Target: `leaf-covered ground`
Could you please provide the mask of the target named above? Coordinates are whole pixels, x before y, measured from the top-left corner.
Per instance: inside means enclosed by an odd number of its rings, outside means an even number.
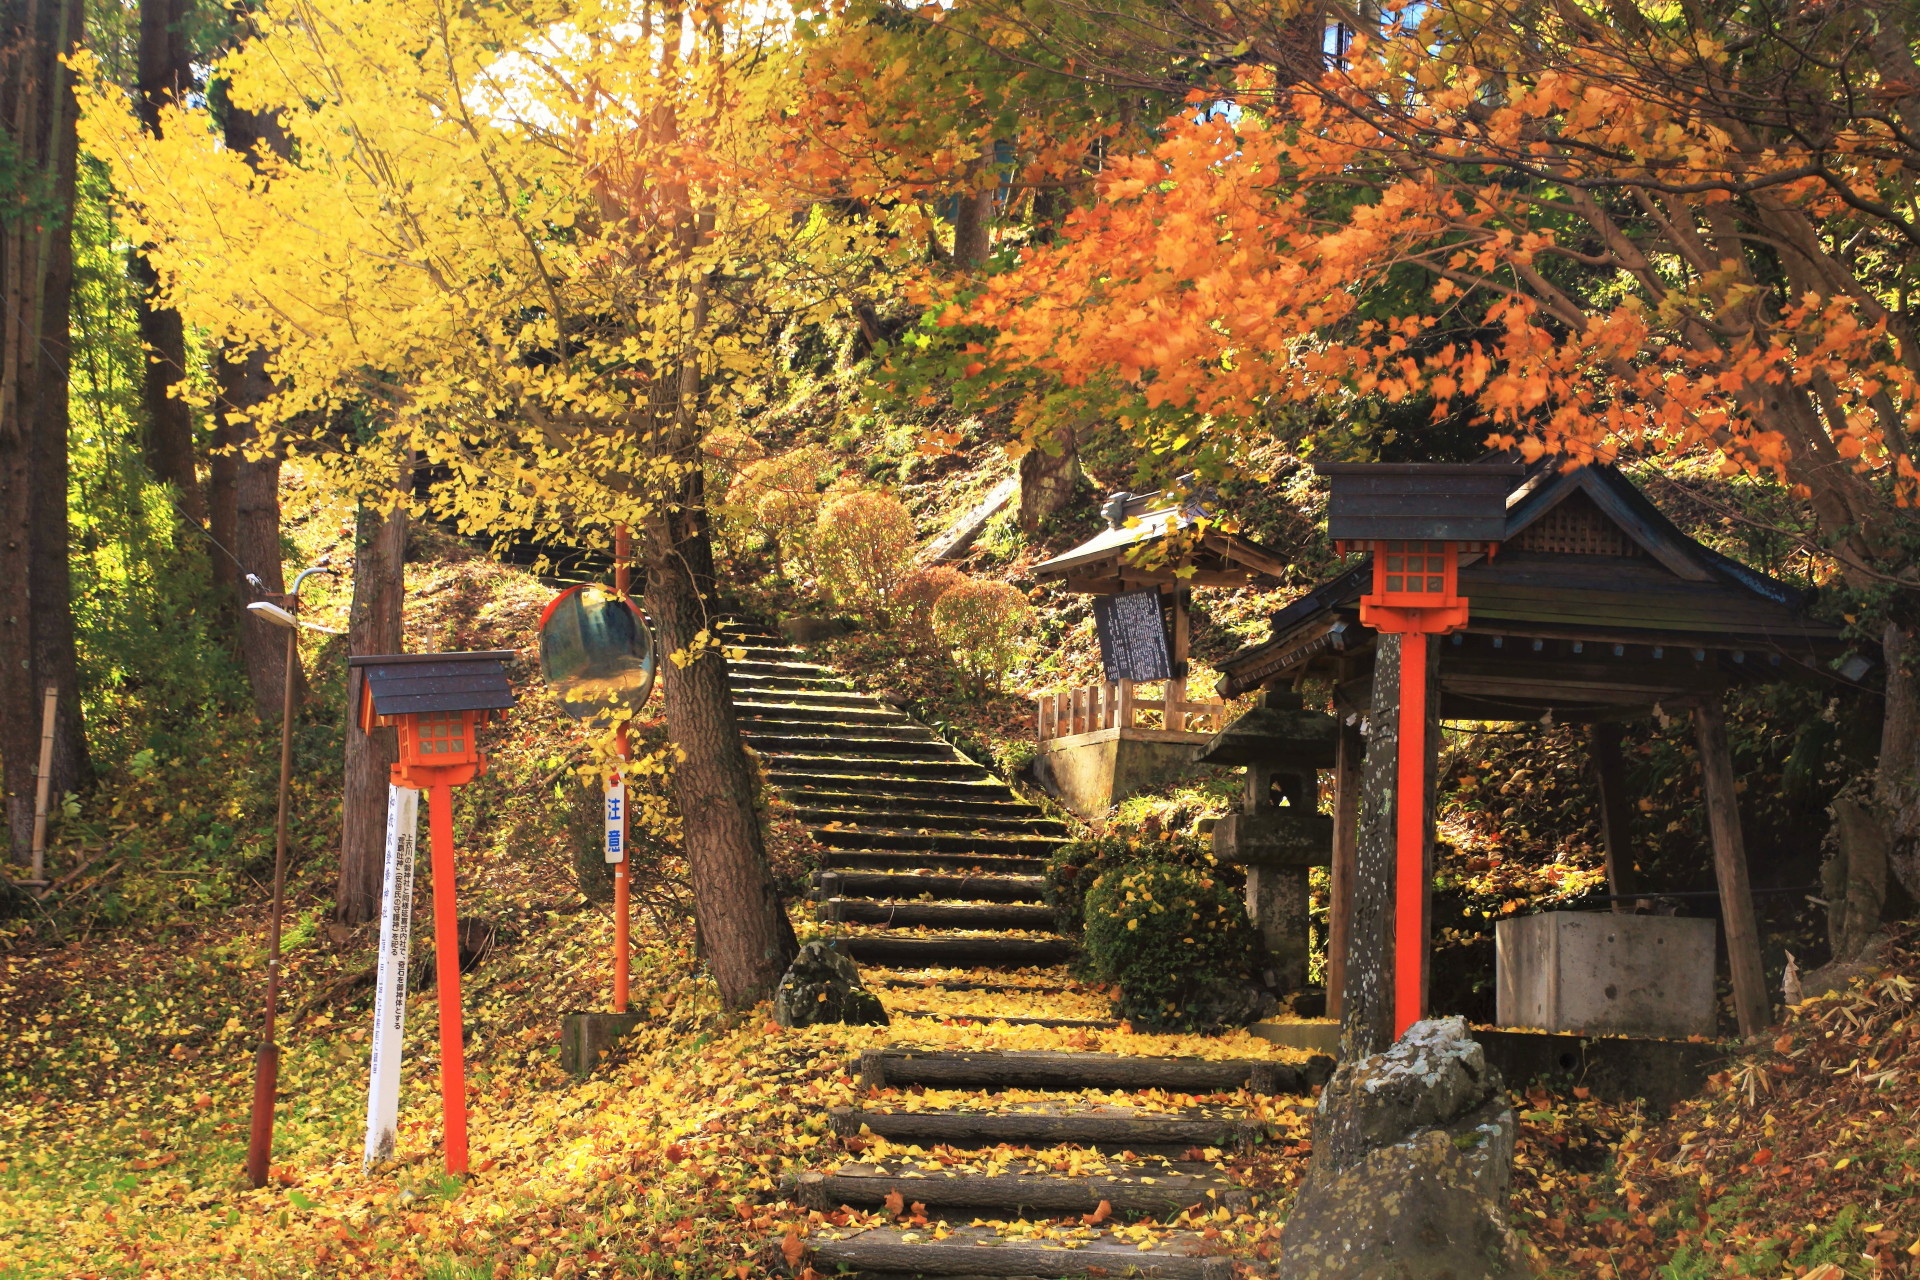
[[[647,1022],[588,1083],[574,1082],[556,1066],[560,1014],[605,1005],[610,919],[577,890],[558,785],[585,745],[536,689],[491,743],[493,770],[461,795],[462,909],[494,922],[497,946],[464,978],[474,1175],[465,1185],[441,1176],[431,989],[412,998],[398,1160],[361,1172],[372,930],[335,930],[326,918],[335,816],[324,785],[301,784],[273,1184],[255,1192],[241,1178],[265,935],[260,889],[272,755],[257,732],[212,732],[152,759],[68,828],[78,840],[63,853],[94,913],[59,930],[0,922],[0,1277],[271,1277],[745,1277],[782,1273],[812,1233],[874,1221],[873,1215],[807,1213],[786,1203],[781,1181],[804,1168],[894,1158],[992,1165],[1006,1154],[928,1151],[832,1137],[825,1111],[857,1100],[845,1065],[860,1049],[890,1042],[1241,1056],[1284,1054],[1256,1038],[1145,1036],[1120,1028],[1043,1028],[977,1021],[984,1016],[1104,1018],[1108,999],[1056,969],[995,976],[1016,992],[952,991],[927,981],[967,974],[871,973],[889,1006],[945,1016],[898,1019],[894,1027],[779,1031],[764,1012],[722,1015],[692,951],[691,925],[668,908],[638,918],[635,1001]],[[1889,971],[1858,990],[1812,1002],[1715,1082],[1710,1095],[1661,1121],[1575,1094],[1516,1092],[1522,1130],[1513,1209],[1544,1270],[1564,1277],[1897,1276],[1920,1273],[1920,1036],[1911,942],[1889,952]],[[523,575],[473,560],[425,567],[410,585],[414,648],[524,648],[544,592]],[[1311,1150],[1297,1114],[1276,1104],[1277,1139],[1250,1154],[1201,1152],[1270,1195],[1252,1216],[1190,1224],[1260,1268],[1279,1250],[1288,1198]],[[776,853],[796,878],[805,871],[806,844],[775,811]],[[1038,1098],[953,1094],[935,1099],[956,1106],[1025,1106]],[[1069,1237],[1093,1224],[1071,1219],[1017,1228]],[[311,751],[338,750],[326,724],[310,724]],[[1129,1097],[1128,1106],[1183,1106],[1208,1099]],[[415,939],[426,933],[427,874],[423,859]],[[1086,1153],[1059,1149],[1030,1158],[1071,1166]]]

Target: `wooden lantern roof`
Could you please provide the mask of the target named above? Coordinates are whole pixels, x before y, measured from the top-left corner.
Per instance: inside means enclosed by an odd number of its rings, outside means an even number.
[[[464,651],[432,654],[367,655],[351,657],[348,664],[363,674],[366,711],[381,720],[413,714],[475,711],[486,712],[507,710],[516,705],[503,664],[517,655],[512,651]]]
[[[1466,464],[1335,463],[1318,465],[1315,472],[1330,479],[1327,513],[1328,536],[1338,542],[1368,542],[1384,540],[1425,540],[1467,542],[1497,541],[1505,531],[1506,498],[1526,474],[1520,466],[1502,462]]]
[[[1115,493],[1102,506],[1108,527],[1082,544],[1035,566],[1035,577],[1056,580],[1068,591],[1110,595],[1160,584],[1231,587],[1280,584],[1288,563],[1282,554],[1240,535],[1202,526],[1190,546],[1183,549],[1182,564],[1193,568],[1191,575],[1176,575],[1173,564],[1144,567],[1129,562],[1140,548],[1167,539],[1217,518],[1204,501],[1191,495],[1177,501],[1171,492],[1162,490],[1143,494]]]
[[[1657,702],[1716,692],[1730,684],[1795,676],[1832,678],[1831,664],[1846,648],[1838,628],[1810,614],[1811,593],[1777,581],[1687,537],[1614,467],[1594,464],[1567,471],[1547,459],[1531,467],[1507,497],[1495,556],[1462,556],[1458,590],[1471,602],[1466,627],[1439,643],[1442,715],[1468,719],[1528,719],[1550,711],[1573,720],[1633,714]],[[1323,583],[1273,616],[1270,637],[1222,662],[1219,693],[1231,697],[1272,682],[1314,676],[1334,680],[1346,706],[1366,705],[1374,632],[1359,621],[1359,602],[1372,580],[1370,559]]]

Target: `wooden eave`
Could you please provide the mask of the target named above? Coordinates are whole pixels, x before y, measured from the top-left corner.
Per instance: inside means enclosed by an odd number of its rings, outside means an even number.
[[[1817,674],[1842,647],[1839,629],[1806,614],[1810,594],[1778,582],[1688,539],[1613,468],[1593,466],[1568,473],[1542,466],[1516,490],[1509,503],[1508,533],[1500,554],[1463,565],[1459,581],[1472,613],[1460,637],[1508,637],[1529,642],[1527,651],[1569,655],[1585,647],[1712,653],[1730,680]],[[1334,675],[1354,664],[1333,659],[1370,649],[1373,633],[1358,622],[1358,601],[1370,581],[1371,561],[1363,561],[1274,615],[1271,639],[1238,652],[1221,665],[1220,695],[1234,697],[1280,676]],[[1634,555],[1601,555],[1511,550],[1522,533],[1577,494],[1585,498],[1630,541]],[[1572,682],[1596,690],[1619,678],[1618,697],[1592,692],[1594,701],[1646,700],[1698,685],[1698,678],[1669,671],[1651,682],[1624,679],[1626,672],[1601,665],[1592,679]],[[1441,652],[1443,688],[1456,652],[1451,646]],[[1474,696],[1494,697],[1493,683]],[[1520,684],[1540,682],[1516,672]],[[1747,653],[1766,657],[1747,666]]]

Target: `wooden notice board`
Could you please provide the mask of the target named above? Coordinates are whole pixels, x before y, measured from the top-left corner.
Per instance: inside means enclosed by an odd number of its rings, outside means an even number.
[[[1162,597],[1157,589],[1149,589],[1098,597],[1093,601],[1096,629],[1107,681],[1153,681],[1169,679],[1173,673],[1162,606]]]

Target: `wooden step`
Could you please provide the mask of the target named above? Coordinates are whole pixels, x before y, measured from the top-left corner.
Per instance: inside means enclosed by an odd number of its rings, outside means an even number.
[[[760,754],[780,757],[853,758],[890,761],[900,757],[945,760],[958,758],[951,745],[924,730],[916,731],[926,736],[903,738],[876,736],[880,731],[868,732],[864,726],[840,734],[763,731],[746,722],[740,728],[741,736]]]
[[[906,808],[873,809],[821,805],[813,794],[802,792],[793,796],[792,805],[801,821],[823,825],[838,822],[847,825],[866,825],[883,824],[889,828],[922,831],[978,832],[995,835],[1038,835],[1066,839],[1064,824],[1039,816],[996,817],[979,814],[962,814],[914,811]]]
[[[881,970],[867,976],[868,984],[900,991],[921,991],[925,992],[960,991],[1008,994],[1052,995],[1063,994],[1069,989],[1064,985],[1005,982],[968,976],[960,977],[920,977],[911,971]]]
[[[1060,964],[1071,958],[1077,948],[1068,938],[965,937],[865,935],[835,938],[836,948],[862,964],[914,967],[961,967],[1022,968]]]
[[[1165,1242],[1143,1251],[1135,1241],[1104,1231],[1074,1242],[1074,1249],[1052,1240],[1028,1241],[1003,1237],[990,1226],[954,1228],[946,1238],[937,1241],[931,1228],[876,1227],[863,1229],[837,1240],[818,1235],[812,1239],[814,1269],[846,1268],[868,1273],[901,1273],[926,1276],[1031,1277],[1035,1280],[1056,1280],[1084,1276],[1149,1276],[1161,1280],[1232,1280],[1233,1260],[1194,1232],[1169,1233]]]
[[[969,784],[973,789],[955,797],[943,793],[940,787],[919,793],[889,790],[886,779],[824,779],[828,785],[811,785],[796,794],[796,802],[825,808],[862,810],[874,813],[897,811],[980,817],[999,820],[1022,819],[1053,821],[1037,806],[1016,799],[1005,789],[994,784]],[[842,783],[866,781],[868,788],[842,787]]]
[[[735,697],[759,691],[768,691],[846,694],[867,698],[844,680],[835,677],[782,674],[766,674],[759,672],[742,672],[730,666],[728,672],[729,689]]]
[[[974,1023],[987,1024],[998,1022],[1013,1026],[1032,1026],[1061,1029],[1113,1030],[1120,1026],[1119,1020],[1107,1019],[1056,1018],[966,1013],[943,1013],[932,1010],[889,1008],[888,1012],[893,1017],[936,1021],[944,1023]],[[890,992],[898,988],[882,983],[868,983]]]
[[[1210,1059],[1085,1052],[989,1050],[966,1051],[921,1049],[913,1046],[892,1046],[863,1052],[852,1069],[865,1087],[1020,1088],[1071,1090],[1156,1090],[1199,1095],[1247,1091],[1258,1094],[1306,1094],[1330,1077],[1333,1061],[1322,1057],[1303,1064],[1264,1059]]]
[[[846,1207],[882,1206],[891,1192],[898,1191],[907,1204],[923,1203],[932,1214],[950,1210],[1001,1211],[990,1216],[1022,1217],[1093,1213],[1104,1200],[1114,1213],[1164,1215],[1198,1206],[1244,1212],[1252,1209],[1253,1195],[1203,1162],[1102,1162],[1096,1156],[1090,1163],[1106,1171],[1072,1175],[1026,1161],[1009,1161],[999,1174],[922,1162],[847,1163],[830,1172],[809,1171],[796,1178],[792,1196],[803,1207],[825,1211]]]
[[[1240,1149],[1265,1137],[1267,1127],[1238,1108],[1197,1106],[1159,1112],[1066,1099],[1053,1102],[1025,1104],[1016,1110],[974,1111],[890,1109],[881,1104],[830,1108],[829,1125],[841,1137],[858,1137],[864,1131],[895,1142],[973,1148],[1009,1145],[1044,1147],[1073,1144],[1147,1152],[1199,1148]]]
[[[1045,871],[1048,865],[1045,859],[1030,857],[1004,857],[975,854],[950,854],[926,851],[903,851],[878,849],[826,850],[822,853],[822,866],[831,869],[855,869],[909,872],[921,870],[1020,876],[1033,876]]]
[[[1045,877],[1032,875],[934,875],[829,870],[816,873],[814,879],[822,898],[849,897],[907,899],[930,893],[936,898],[1004,902],[1037,903],[1044,901],[1046,884]]]
[[[789,750],[776,751],[763,749],[759,752],[767,758],[768,771],[776,785],[785,790],[794,784],[788,778],[830,773],[846,776],[881,776],[894,785],[909,779],[974,782],[991,780],[991,774],[977,763],[955,757],[923,759],[879,756],[849,751]]]
[[[871,848],[904,851],[920,850],[1045,858],[1066,841],[1059,837],[1017,834],[960,834],[927,832],[877,825],[859,825],[813,831],[815,839],[831,848]]]
[[[819,678],[838,683],[843,681],[843,677],[833,669],[795,654],[784,653],[766,658],[748,658],[729,662],[729,670],[743,676]]]
[[[1005,803],[1013,800],[1013,794],[1004,783],[976,764],[968,776],[916,776],[891,770],[844,773],[806,767],[803,761],[770,762],[768,771],[778,788],[793,795],[828,789],[857,792],[868,787],[873,795],[926,797],[947,795],[968,802]]]
[[[822,900],[815,909],[818,922],[866,923],[910,928],[922,927],[968,929],[1051,929],[1056,921],[1051,908],[1026,904],[898,901],[835,897]]]
[[[821,706],[784,701],[773,694],[745,700],[735,697],[734,705],[739,718],[756,722],[805,723],[915,725],[924,728],[903,713],[876,702],[859,703],[850,701],[841,705]]]

